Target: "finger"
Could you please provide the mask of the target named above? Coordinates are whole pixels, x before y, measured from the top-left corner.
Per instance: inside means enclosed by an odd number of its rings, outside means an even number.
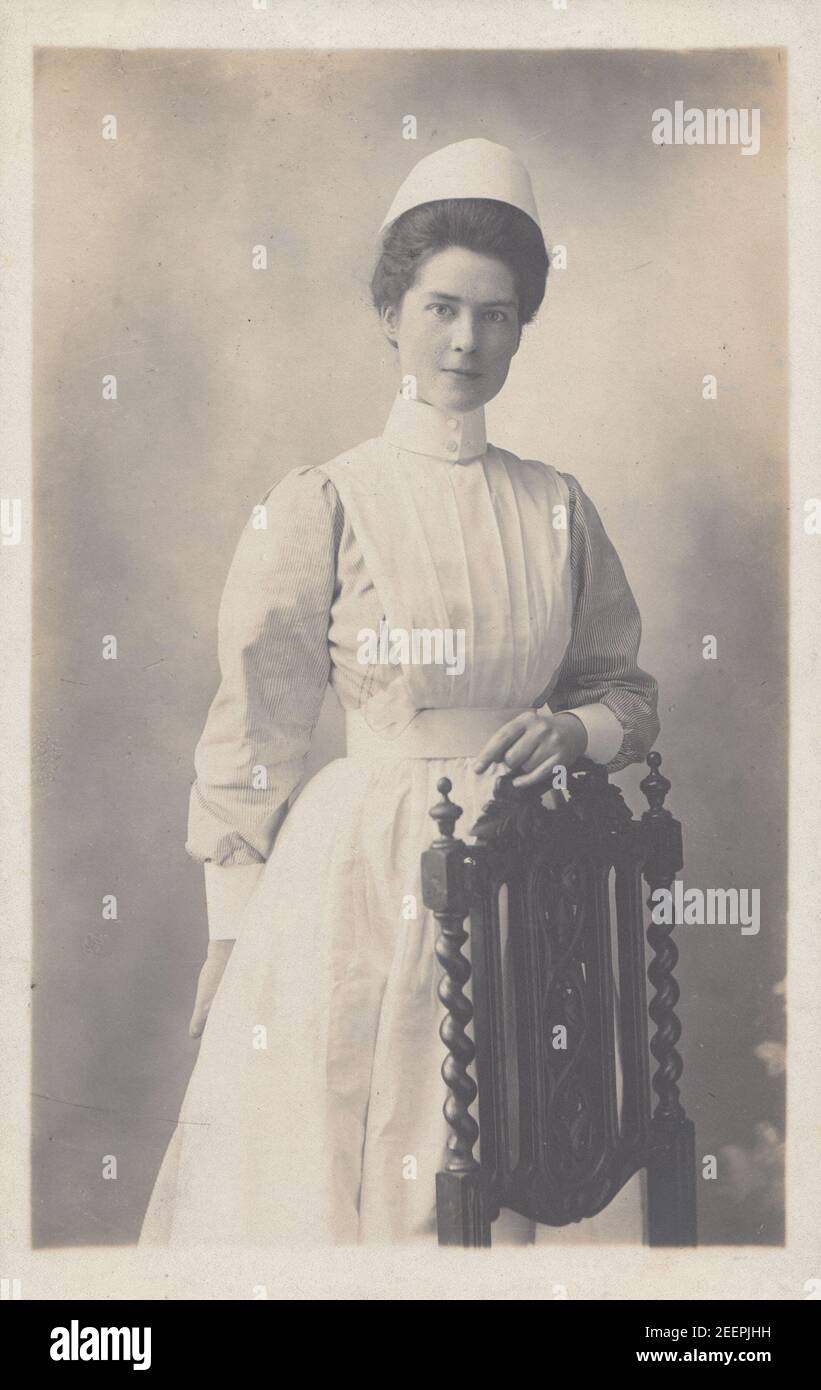
[[[554,746],[552,741],[541,740],[531,755],[523,760],[519,765],[518,771],[523,774],[535,771],[542,767],[551,758],[561,759],[563,755],[563,748]]]
[[[189,1037],[199,1037],[203,1031],[208,1014],[209,1004],[207,995],[200,984],[198,988],[189,1028]]]
[[[205,1002],[197,1002],[194,1010],[189,1028],[189,1034],[193,1037],[201,1036],[208,1018],[212,1001],[210,999]]]
[[[193,1014],[189,1026],[189,1037],[196,1038],[202,1034],[207,1016],[207,1011],[198,1011]]]
[[[530,723],[530,717],[526,715],[518,716],[501,726],[481,750],[473,765],[474,772],[481,773],[493,762],[500,761],[505,751],[516,739]]]
[[[557,754],[547,759],[534,769],[513,779],[512,786],[517,787],[532,786],[547,779],[557,766],[562,766],[560,756]]]
[[[527,771],[528,760],[531,764],[544,762],[545,754],[543,731],[538,728],[529,728],[505,752],[503,760],[510,769],[520,768]]]

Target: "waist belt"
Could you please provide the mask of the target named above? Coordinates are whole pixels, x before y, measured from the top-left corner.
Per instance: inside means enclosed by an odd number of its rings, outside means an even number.
[[[521,707],[498,708],[482,707],[451,707],[419,710],[407,726],[397,736],[372,730],[359,710],[346,710],[346,731],[347,753],[349,757],[378,757],[391,759],[468,757],[476,755],[503,724],[529,710]]]

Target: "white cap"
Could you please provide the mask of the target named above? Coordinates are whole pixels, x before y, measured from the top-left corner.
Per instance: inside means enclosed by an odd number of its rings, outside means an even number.
[[[404,212],[423,203],[455,198],[483,198],[505,202],[525,212],[541,230],[541,225],[529,174],[524,164],[508,147],[480,138],[474,138],[450,144],[426,156],[415,165],[400,187],[380,228],[380,233]]]

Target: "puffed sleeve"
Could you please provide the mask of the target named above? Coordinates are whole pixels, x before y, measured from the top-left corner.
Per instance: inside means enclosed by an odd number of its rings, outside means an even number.
[[[656,680],[637,665],[641,634],[641,617],[618,556],[606,532],[596,508],[573,475],[562,474],[569,487],[571,574],[574,607],[571,640],[549,697],[552,711],[570,710],[585,724],[589,737],[585,756],[614,772],[634,762],[643,760],[657,738],[660,728],[657,712],[658,688]]]
[[[218,654],[221,678],[194,755],[196,778],[191,787],[186,852],[205,866],[209,935],[214,938],[236,937],[239,916],[254,888],[288,809],[288,798],[299,783],[331,669],[327,636],[336,579],[336,561],[343,514],[336,489],[321,469],[309,466],[293,470],[267,492],[244,526],[229,569],[218,615]]]

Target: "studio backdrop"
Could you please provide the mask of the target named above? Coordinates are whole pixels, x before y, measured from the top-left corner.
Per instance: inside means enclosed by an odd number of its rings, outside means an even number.
[[[509,146],[530,168],[553,264],[542,311],[526,330],[503,395],[487,407],[489,440],[575,475],[594,501],[621,558],[644,620],[640,664],[659,680],[662,766],[673,785],[667,804],[684,825],[684,888],[736,890],[750,921],[678,926],[685,1106],[696,1124],[701,1243],[780,1243],[786,888],[787,616],[785,70],[782,52],[135,51],[40,49],[35,66],[35,357],[34,914],[34,1244],[133,1243],[197,1053],[187,1027],[207,933],[202,869],[184,853],[194,747],[217,686],[216,616],[229,562],[250,510],[282,475],[380,433],[396,387],[396,366],[367,289],[387,197],[425,152],[475,135]],[[329,693],[317,727],[306,775],[344,752],[341,711]],[[637,813],[642,766],[614,777]],[[711,111],[729,139],[709,141]]]

